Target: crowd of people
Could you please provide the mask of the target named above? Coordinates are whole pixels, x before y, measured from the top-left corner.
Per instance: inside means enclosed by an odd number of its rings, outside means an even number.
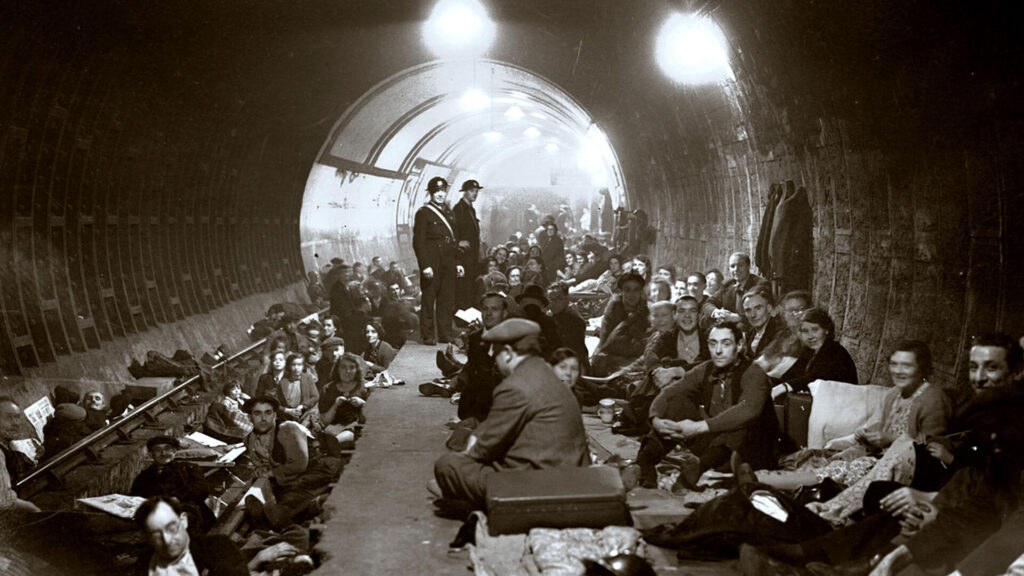
[[[553,214],[539,219],[537,228],[480,251],[479,227],[463,227],[456,212],[447,210],[447,182],[437,177],[428,184],[429,202],[417,215],[417,247],[424,293],[420,337],[424,344],[460,342],[467,358],[460,363],[449,346],[436,352],[442,377],[421,385],[421,394],[452,397],[460,419],[429,485],[440,508],[481,509],[488,475],[504,470],[589,465],[579,416],[603,399],[615,399],[621,409],[613,429],[641,440],[637,455],[620,470],[626,487],[663,488],[677,495],[696,490],[705,470],[733,471],[738,482],[759,485],[779,499],[802,506],[818,520],[819,532],[757,548],[749,543],[777,542],[775,534],[753,535],[737,549],[746,574],[856,573],[999,573],[1024,552],[1024,534],[1017,505],[1024,479],[1024,428],[1019,423],[1024,400],[1020,343],[1005,334],[982,335],[971,343],[966,381],[942,388],[933,381],[933,360],[927,343],[913,339],[895,343],[889,351],[889,382],[874,382],[886,393],[863,426],[818,448],[786,444],[775,409],[817,387],[814,403],[824,409],[833,390],[862,389],[856,363],[843,345],[831,316],[805,289],[778,294],[776,284],[753,273],[748,253],[731,253],[724,273],[718,269],[697,270],[678,262],[650,262],[646,242],[603,247],[605,236],[561,230]],[[450,321],[452,307],[478,306],[482,318],[455,339]],[[482,186],[467,180],[459,203],[472,206]],[[585,302],[605,302],[590,326]],[[463,301],[443,302],[449,292]],[[588,330],[597,340],[587,347]]]

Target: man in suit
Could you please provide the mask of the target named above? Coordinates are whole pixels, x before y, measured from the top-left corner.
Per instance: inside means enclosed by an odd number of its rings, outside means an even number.
[[[479,220],[475,211],[474,204],[482,187],[477,180],[465,180],[461,187],[462,197],[452,210],[453,224],[458,245],[458,260],[464,268],[464,275],[456,280],[456,290],[455,303],[460,310],[472,306],[474,299],[474,281],[481,273],[479,264],[480,258],[480,235]]]
[[[743,307],[746,315],[745,338],[747,344],[745,352],[748,358],[753,359],[758,358],[771,341],[780,336],[784,336],[787,331],[785,322],[773,314],[774,306],[774,299],[769,289],[765,285],[749,291],[743,295]]]
[[[726,321],[739,322],[745,320],[745,313],[742,300],[744,294],[760,283],[767,283],[765,280],[754,274],[750,273],[750,258],[748,254],[741,252],[735,252],[729,258],[729,269],[733,282],[723,290],[722,300],[723,308],[714,314],[716,321]]]
[[[559,282],[555,282],[548,287],[547,292],[551,317],[557,327],[562,346],[566,346],[573,349],[579,360],[582,373],[586,374],[589,370],[589,353],[585,343],[587,323],[570,303],[568,288],[566,284]]]
[[[476,428],[465,450],[459,453],[448,453],[435,462],[435,481],[429,487],[438,497],[447,500],[466,501],[479,510],[484,508],[487,477],[495,471],[552,468],[590,465],[587,441],[578,404],[570,388],[562,385],[549,365],[540,356],[540,326],[534,322],[519,318],[511,318],[484,332],[482,340],[492,344],[493,356],[498,369],[506,378],[494,389],[492,406],[487,418]]]
[[[329,290],[330,314],[341,321],[345,320],[349,317],[356,306],[355,298],[350,292],[348,284],[351,279],[351,267],[345,264],[343,264],[334,268],[337,280]]]
[[[143,503],[135,513],[135,521],[145,532],[151,550],[138,557],[135,574],[141,576],[172,574],[198,574],[210,576],[248,576],[249,572],[245,558],[231,539],[224,535],[190,537],[188,530],[189,521],[176,498],[167,496],[154,496]]]
[[[451,343],[452,318],[454,313],[454,294],[456,277],[461,278],[464,274],[463,266],[456,264],[456,237],[451,214],[445,202],[449,185],[445,178],[435,177],[428,182],[429,202],[417,210],[414,219],[413,246],[420,270],[421,296],[420,327],[422,342],[431,346],[439,341],[443,343]],[[435,338],[435,318],[437,324]]]

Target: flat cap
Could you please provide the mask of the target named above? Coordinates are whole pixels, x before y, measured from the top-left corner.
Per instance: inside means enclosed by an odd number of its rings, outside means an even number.
[[[180,448],[180,444],[178,440],[172,437],[164,435],[149,438],[146,443],[147,448],[150,449],[158,445],[168,445],[174,448]]]
[[[337,346],[343,346],[344,344],[343,339],[333,336],[326,339],[320,344],[321,350],[326,351],[331,348]]]
[[[541,334],[541,329],[539,324],[533,321],[521,318],[509,318],[490,329],[484,331],[482,335],[482,340],[486,342],[508,343],[517,341],[522,338],[529,336],[535,336]]]

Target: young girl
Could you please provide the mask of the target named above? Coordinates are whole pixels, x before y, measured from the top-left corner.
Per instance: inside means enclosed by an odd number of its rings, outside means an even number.
[[[362,365],[358,357],[347,353],[336,361],[332,374],[332,380],[324,389],[319,401],[319,411],[320,419],[326,427],[323,432],[339,442],[343,447],[355,441],[354,428],[357,423],[361,424],[365,422],[362,410],[370,391],[365,386]]]

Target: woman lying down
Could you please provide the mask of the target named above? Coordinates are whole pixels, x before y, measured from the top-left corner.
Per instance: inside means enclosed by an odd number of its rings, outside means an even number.
[[[927,381],[932,372],[931,354],[926,344],[915,339],[898,343],[889,359],[889,372],[895,390],[885,396],[881,414],[873,415],[869,424],[847,436],[833,439],[822,450],[805,448],[786,459],[795,468],[790,471],[758,473],[758,478],[766,484],[783,489],[816,484],[828,477],[847,488],[826,502],[814,502],[808,507],[834,524],[840,524],[860,508],[869,484],[874,481],[892,481],[923,490],[934,490],[946,480],[946,468],[938,456],[948,453],[942,442],[952,411],[951,402],[942,389]]]

